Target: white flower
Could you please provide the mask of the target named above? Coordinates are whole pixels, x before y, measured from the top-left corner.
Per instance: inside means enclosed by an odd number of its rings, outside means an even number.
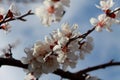
[[[100,6],[96,5],[96,7],[101,9],[105,11],[111,8],[114,4],[113,0],[102,0],[104,1],[100,1]]]
[[[96,26],[96,31],[100,32],[101,30],[102,32],[102,28],[106,28],[107,31],[111,32],[113,30],[110,28],[113,23],[120,23],[120,21],[116,19],[108,17],[104,14],[102,14],[98,16],[98,20],[94,18],[92,18],[90,19],[90,23],[94,26]]]
[[[61,49],[61,45],[55,45],[53,49],[53,51],[60,51]]]
[[[26,54],[29,60],[33,58],[33,54],[32,56],[33,53],[33,50],[29,48],[25,48],[24,51]]]
[[[67,69],[69,65],[71,68],[75,68],[77,63],[76,61],[71,61],[66,59],[62,65],[62,68],[65,72]]]
[[[48,57],[48,58],[45,63],[42,64],[42,72],[47,74],[53,72],[57,69],[59,68],[59,64],[55,57]]]
[[[5,23],[1,25],[0,29],[1,29],[8,33],[8,32],[12,31],[9,29],[11,29],[11,25],[9,23]]]
[[[49,46],[44,43],[40,41],[36,42],[34,45],[34,46],[33,50],[34,48],[33,52],[33,56],[37,58],[36,59],[40,62],[44,62],[44,59],[42,59],[46,56],[44,55],[47,55],[50,49]]]
[[[84,55],[87,53],[90,53],[93,48],[92,41],[94,40],[90,37],[88,37],[82,42],[86,41],[85,42],[81,47],[79,50],[80,45],[79,42],[81,41],[81,37],[80,39],[76,39],[73,41],[69,43],[68,43],[71,38],[80,36],[82,34],[76,30],[78,26],[77,24],[73,25],[73,27],[70,27],[70,25],[66,23],[66,24],[61,25],[62,29],[58,29],[53,32],[50,36],[51,37],[46,36],[44,42],[40,41],[37,41],[32,48],[28,49],[25,49],[25,51],[27,55],[27,57],[23,57],[22,59],[22,63],[27,64],[28,64],[28,68],[27,73],[33,73],[33,75],[37,78],[41,76],[41,75],[45,73],[46,74],[53,72],[57,69],[61,68],[65,70],[67,69],[67,67],[75,68],[77,63],[77,60],[80,59],[79,57],[81,54]]]
[[[25,52],[27,55],[27,57],[22,57],[21,62],[24,64],[28,64],[28,69],[26,70],[25,71],[30,74],[30,73],[34,73],[33,74],[36,78],[40,77],[40,76],[42,73],[41,69],[42,71],[42,66],[40,62],[39,63],[33,55],[33,50],[29,48],[27,48],[26,47]]]
[[[55,53],[56,55],[57,53],[57,60],[59,63],[63,63],[67,57],[67,53],[63,52],[62,49],[61,45],[56,45],[53,49],[53,50]]]
[[[55,20],[56,22],[60,22],[65,13],[64,7],[60,4],[58,8],[58,6],[55,6],[55,10],[54,14],[55,16]]]
[[[91,37],[87,37],[86,41],[84,43],[83,41],[83,45],[82,43],[79,48],[80,48],[80,53],[79,56],[80,54],[80,59],[84,59],[85,54],[87,53],[91,53],[91,52],[93,49],[93,38]]]
[[[37,16],[41,18],[42,25],[43,24],[47,26],[50,26],[52,24],[50,23],[62,21],[61,20],[65,12],[64,6],[68,7],[70,2],[69,0],[46,0],[42,3],[44,4],[38,8],[36,8],[35,13]]]
[[[65,37],[62,37],[62,38],[58,40],[58,45],[65,46],[69,39],[70,38]]]
[[[34,76],[34,74],[33,76],[30,72],[29,74],[27,74],[24,80],[36,80],[36,78]]]
[[[12,3],[9,8],[9,10],[14,14],[12,15],[18,16],[22,15],[21,14],[16,4],[14,3]]]
[[[58,54],[57,59],[58,62],[60,63],[64,63],[65,59],[67,58],[67,54],[62,51],[57,51],[56,53]]]
[[[50,26],[51,24],[54,20],[54,17],[53,19],[52,14],[48,13],[45,7],[43,6],[38,7],[40,8],[36,8],[35,13],[39,18],[40,16],[41,21],[43,25]]]
[[[73,36],[74,36],[74,31],[77,30],[78,26],[79,25],[75,24],[71,27],[70,26],[68,23],[64,23],[63,25],[62,23],[61,29],[62,33],[67,37],[69,38]]]

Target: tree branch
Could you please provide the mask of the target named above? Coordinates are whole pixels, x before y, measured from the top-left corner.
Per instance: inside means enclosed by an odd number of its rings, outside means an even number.
[[[100,69],[104,69],[108,67],[116,66],[120,66],[120,62],[116,62],[110,61],[109,62],[99,65],[87,68],[82,70],[78,72],[77,73],[77,74],[81,74],[86,73]]]
[[[18,17],[15,17],[6,19],[6,16],[3,20],[3,21],[0,22],[0,25],[4,23],[16,20],[26,21],[27,20],[23,18],[29,15],[33,15],[35,13],[30,12],[32,11],[30,9],[28,12]]]
[[[72,73],[68,71],[66,71],[66,72],[60,69],[58,69],[52,73],[58,75],[64,78],[67,78],[71,80],[85,80],[85,76],[86,77],[88,72],[94,71],[99,69],[103,69],[109,67],[116,66],[120,66],[120,62],[116,62],[110,61],[109,62],[95,66],[84,69],[74,73]],[[0,58],[0,66],[7,65],[21,68],[27,69],[28,65],[29,64],[25,64],[21,63],[21,61],[16,59],[10,58]]]
[[[0,66],[5,65],[13,66],[16,67],[23,68],[27,69],[28,65],[26,64],[21,63],[21,62],[22,61],[11,58],[0,58]]]

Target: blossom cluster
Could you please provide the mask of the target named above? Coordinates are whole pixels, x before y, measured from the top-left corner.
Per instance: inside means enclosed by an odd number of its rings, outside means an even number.
[[[46,36],[44,42],[40,41],[37,41],[32,48],[27,48],[26,47],[25,52],[27,56],[28,57],[23,57],[21,60],[22,63],[30,65],[28,67],[27,74],[33,73],[31,74],[38,78],[41,74],[45,73],[45,74],[53,72],[57,69],[62,68],[60,69],[67,70],[67,67],[75,68],[76,64],[78,59],[84,59],[85,55],[86,54],[91,53],[91,52],[93,48],[93,41],[92,37],[88,36],[84,41],[82,37],[76,39],[71,42],[70,43],[70,39],[72,39],[81,35],[82,35],[77,29],[78,25],[76,24],[74,24],[71,28],[70,25],[67,23],[66,23],[61,26],[61,29],[58,29],[54,31],[50,35],[50,37]]]
[[[105,14],[100,14],[98,17],[98,19],[94,18],[92,18],[90,19],[90,23],[94,26],[96,26],[96,31],[101,32],[102,30],[102,28],[104,28],[109,32],[113,31],[112,30],[110,27],[113,25],[111,24],[120,24],[120,19],[119,21],[120,17],[120,10],[116,10],[119,8],[117,8],[112,11],[111,8],[112,8],[114,4],[113,0],[100,0],[100,5],[96,5],[97,8],[101,9],[104,13]]]
[[[62,18],[66,11],[65,12],[65,7],[69,7],[70,5],[70,0],[44,0],[43,2],[43,6],[42,4],[39,8],[36,8],[35,13],[39,18],[40,16],[41,21],[43,25],[49,26],[52,24],[50,23],[57,22],[61,21]]]
[[[3,24],[0,24],[0,29],[4,30],[5,31],[9,32],[11,27],[9,23],[7,22],[3,23],[1,22],[3,22],[7,19],[11,19],[17,16],[20,16],[21,14],[16,4],[14,3],[13,2],[10,6],[8,11],[6,12],[5,13],[5,9],[1,7],[0,8],[0,23],[1,23]]]

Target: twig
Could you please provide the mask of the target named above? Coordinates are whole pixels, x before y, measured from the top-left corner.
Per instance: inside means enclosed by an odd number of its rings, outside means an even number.
[[[77,74],[81,74],[86,73],[100,69],[104,69],[108,67],[116,66],[120,66],[120,62],[113,62],[113,60],[112,60],[108,62],[103,64],[91,67],[84,69],[76,73]]]
[[[95,30],[96,26],[93,27],[93,28],[89,30],[85,33],[79,36],[69,39],[70,40],[66,43],[66,47],[73,41],[80,38],[84,39],[91,33]]]
[[[9,18],[4,20],[3,18],[3,21],[0,22],[0,25],[4,23],[16,20],[26,21],[27,20],[23,18],[29,15],[33,15],[35,13],[30,12],[32,11],[30,9],[27,13],[22,15],[18,17]]]
[[[118,11],[120,11],[120,8],[119,8],[115,10],[110,13],[110,14],[114,13]]]

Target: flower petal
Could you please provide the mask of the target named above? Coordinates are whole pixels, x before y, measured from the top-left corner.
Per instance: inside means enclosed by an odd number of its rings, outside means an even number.
[[[21,14],[16,4],[14,3],[13,2],[10,6],[9,10],[16,16],[20,16]]]
[[[96,31],[101,32],[102,30],[103,29],[99,26],[98,25],[95,29]]]
[[[101,14],[98,16],[98,20],[101,21],[105,19],[106,17],[106,15],[105,14]]]
[[[113,0],[108,0],[107,3],[107,4],[109,7],[110,9],[114,4]]]
[[[61,3],[67,7],[70,7],[70,0],[61,0]]]
[[[91,18],[90,21],[90,23],[94,26],[96,26],[98,22],[99,21],[95,18]]]
[[[103,7],[100,6],[95,4],[96,7],[100,9]]]
[[[106,5],[106,1],[100,1],[100,6],[103,7]]]
[[[28,64],[29,62],[27,58],[26,57],[22,57],[21,60],[22,63],[24,64]]]

